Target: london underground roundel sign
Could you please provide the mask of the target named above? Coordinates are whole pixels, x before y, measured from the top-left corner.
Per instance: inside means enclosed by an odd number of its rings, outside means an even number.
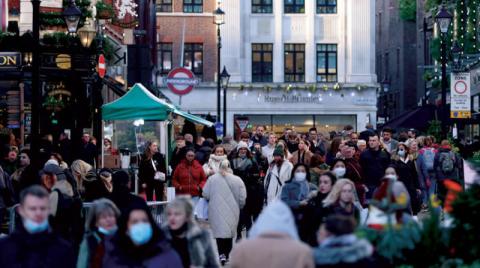
[[[168,88],[174,93],[178,95],[185,95],[189,93],[193,90],[194,86],[200,82],[189,69],[181,67],[171,70],[167,76],[164,81]]]

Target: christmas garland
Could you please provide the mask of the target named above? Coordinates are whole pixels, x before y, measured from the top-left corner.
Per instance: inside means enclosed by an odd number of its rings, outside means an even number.
[[[263,85],[262,90],[268,93],[273,91],[275,89],[279,91],[283,90],[284,92],[289,93],[294,90],[304,90],[315,94],[318,90],[327,91],[331,90],[338,91],[343,89],[352,88],[352,87],[345,87],[339,83],[335,83],[333,86],[324,84],[324,85],[319,86],[316,84],[294,85],[295,84],[281,85],[276,86],[268,85]],[[254,86],[252,84],[248,85],[241,84],[239,87],[239,91],[249,90],[253,90]],[[353,88],[359,91],[363,90],[367,88],[372,88],[366,85],[360,84],[356,84]]]

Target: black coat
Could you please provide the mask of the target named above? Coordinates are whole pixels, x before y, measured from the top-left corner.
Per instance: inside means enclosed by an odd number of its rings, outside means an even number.
[[[139,166],[139,171],[138,175],[139,177],[140,183],[145,183],[153,181],[156,171],[157,171],[162,172],[166,174],[166,167],[165,160],[162,154],[158,153],[152,155],[152,159],[146,159],[148,158],[144,154],[141,156],[141,160]],[[156,170],[155,169],[152,164],[152,160],[153,158],[153,163],[155,164]]]
[[[305,222],[307,222],[305,228],[307,229],[306,232],[309,233],[308,237],[309,237],[308,241],[303,241],[311,246],[318,246],[317,236],[317,232],[319,229],[320,225],[324,222],[325,218],[329,212],[328,209],[323,206],[323,201],[328,194],[323,194],[318,192],[317,196],[311,199],[310,200],[307,206],[305,216],[306,217]]]
[[[146,207],[146,201],[139,196],[130,193],[130,191],[127,187],[117,186],[118,185],[114,186],[113,190],[111,194],[108,198],[117,206],[121,213],[121,215],[125,215],[128,211],[129,206],[135,206],[136,204],[145,205]]]
[[[384,150],[381,149],[377,151],[375,151],[368,149],[361,154],[360,159],[360,164],[362,168],[364,177],[364,183],[368,186],[374,186],[378,187],[379,186],[384,175],[385,171],[388,167],[390,163],[390,154]]]
[[[420,207],[421,203],[420,198],[417,196],[416,189],[420,189],[420,185],[418,175],[414,161],[410,160],[406,163],[400,160],[393,160],[392,162],[395,166],[398,174],[398,178],[405,186],[410,196],[410,200],[412,211],[415,215],[420,211]]]
[[[101,178],[98,178],[94,180],[89,182],[85,182],[85,190],[84,201],[87,202],[91,202],[97,199],[102,198],[107,198],[109,197],[111,193],[103,182]]]
[[[69,243],[62,239],[57,235],[51,232],[45,232],[37,234],[29,234],[22,228],[20,228],[9,236],[0,240],[0,267],[25,268],[66,268],[75,267],[76,263],[76,257],[73,248]]]
[[[53,230],[57,233],[64,239],[71,243],[75,247],[73,248],[78,248],[83,237],[84,229],[84,219],[82,215],[82,210],[83,206],[82,202],[80,198],[72,197],[62,193],[58,190],[53,190],[58,193],[58,201],[56,215],[50,217],[50,223]]]
[[[260,177],[260,170],[255,160],[251,157],[250,164],[246,168],[242,170],[236,166],[236,160],[232,158],[231,165],[234,175],[238,176],[241,178],[245,185],[247,193],[246,205],[243,209],[252,213],[259,214],[263,208],[264,192],[264,187]]]
[[[85,144],[81,144],[79,151],[79,156],[78,158],[93,166],[94,166],[96,159],[96,158],[98,154],[97,150],[97,146],[89,142],[90,143]]]

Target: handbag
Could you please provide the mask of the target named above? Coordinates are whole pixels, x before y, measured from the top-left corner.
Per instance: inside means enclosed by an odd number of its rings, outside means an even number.
[[[153,167],[155,171],[154,179],[157,180],[164,182],[166,177],[165,174],[165,173],[158,171],[157,170],[155,163],[152,157],[151,162]]]

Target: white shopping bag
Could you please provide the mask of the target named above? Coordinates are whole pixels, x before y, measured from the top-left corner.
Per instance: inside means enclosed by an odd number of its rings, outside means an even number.
[[[197,218],[198,219],[203,220],[207,220],[208,218],[208,201],[204,198],[200,198],[195,206],[194,213],[194,214]]]
[[[167,187],[167,202],[170,202],[174,200],[175,198],[175,187]]]

